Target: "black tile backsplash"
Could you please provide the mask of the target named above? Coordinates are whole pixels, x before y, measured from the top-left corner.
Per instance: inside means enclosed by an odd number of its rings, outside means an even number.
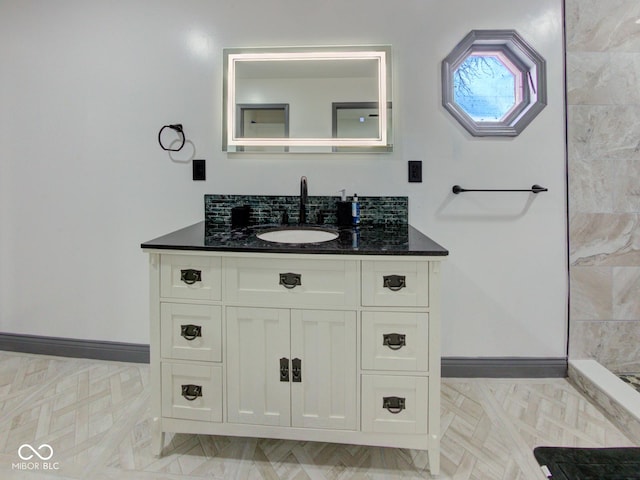
[[[294,224],[298,222],[299,212],[299,196],[224,195],[208,194],[204,198],[205,214],[205,222],[212,225],[231,225],[231,208],[238,206],[250,205],[251,209],[251,223],[255,225],[264,224],[280,224],[283,211],[287,212],[289,223]],[[408,223],[408,197],[374,196],[359,197],[362,225],[402,225]],[[307,203],[307,223],[315,223],[336,224],[336,203],[341,199],[337,196],[309,196]],[[319,213],[323,221],[319,221]]]

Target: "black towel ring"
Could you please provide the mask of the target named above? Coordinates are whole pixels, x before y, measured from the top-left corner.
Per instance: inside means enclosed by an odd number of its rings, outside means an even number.
[[[184,132],[182,124],[173,124],[169,125],[164,125],[160,130],[158,134],[158,141],[162,149],[166,151],[180,151],[184,146],[186,141]],[[162,141],[162,134],[166,127],[177,132],[181,138],[181,145],[177,148],[170,148],[165,147]]]

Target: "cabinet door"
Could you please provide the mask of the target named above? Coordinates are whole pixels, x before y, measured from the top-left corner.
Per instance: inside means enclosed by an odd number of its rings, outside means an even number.
[[[216,301],[221,299],[221,258],[213,257],[182,255],[162,255],[161,260],[160,278],[161,296],[167,298],[173,298],[203,300],[212,300]]]
[[[161,303],[160,311],[161,327],[161,353],[164,358],[220,362],[222,358],[221,330],[221,306],[216,306],[189,304]]]
[[[292,310],[291,315],[291,353],[292,365],[296,358],[301,360],[301,381],[296,381],[295,375],[292,375],[291,390],[292,426],[303,427],[353,430],[357,429],[357,385],[356,312],[301,310]]]
[[[384,261],[362,261],[362,303],[366,306],[393,306],[428,307],[429,272],[428,261]]]
[[[169,362],[163,362],[161,367],[162,383],[162,416],[167,417],[212,422],[222,422],[222,366]]]
[[[228,301],[245,305],[259,305],[268,306],[276,303],[283,306],[297,307],[318,306],[354,306],[359,302],[357,261],[333,260],[310,260],[283,258],[225,258],[225,279],[226,297]]]
[[[362,312],[362,368],[366,370],[388,370],[427,371],[429,354],[429,317],[427,313],[397,312],[377,311],[379,312]]]
[[[429,396],[427,377],[405,376],[362,375],[362,432],[368,432],[402,434],[426,434],[428,430]]]
[[[228,307],[226,313],[227,362],[228,419],[232,423],[237,423],[282,426],[290,426],[290,389],[288,381],[280,381],[280,359],[289,357],[290,342],[289,325],[289,310],[283,309]]]

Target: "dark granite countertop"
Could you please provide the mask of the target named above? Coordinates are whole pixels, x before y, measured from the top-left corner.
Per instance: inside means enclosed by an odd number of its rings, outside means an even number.
[[[233,230],[225,226],[207,224],[203,221],[190,226],[146,242],[140,246],[145,249],[161,249],[203,251],[221,251],[279,253],[326,254],[381,255],[448,256],[448,250],[408,224],[394,225],[365,225],[357,228],[347,227],[321,226],[325,228],[333,228],[340,234],[336,240],[322,243],[290,244],[268,242],[257,238],[256,234],[271,227],[279,227],[275,225],[265,225]]]

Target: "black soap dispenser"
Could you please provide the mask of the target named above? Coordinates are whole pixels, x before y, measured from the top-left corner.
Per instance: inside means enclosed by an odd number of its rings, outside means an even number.
[[[341,200],[337,202],[337,212],[336,210],[337,224],[339,226],[348,226],[352,225],[352,204],[346,200],[346,190],[344,189],[338,190],[341,194]]]

